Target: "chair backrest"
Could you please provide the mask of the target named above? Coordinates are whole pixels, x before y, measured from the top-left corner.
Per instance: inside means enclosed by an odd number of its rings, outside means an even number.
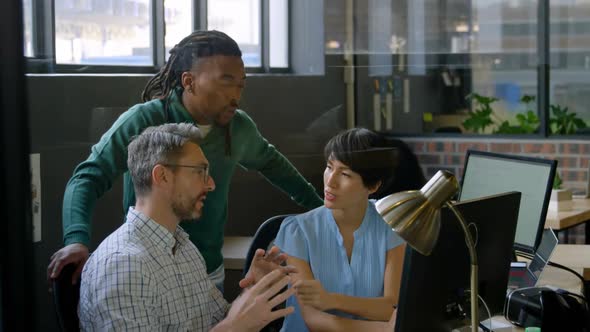
[[[54,279],[52,284],[53,298],[59,324],[63,332],[79,331],[79,320],[77,310],[80,292],[80,279],[77,280],[76,284],[72,285],[71,278],[77,267],[75,264],[67,264],[62,270],[58,278]]]
[[[287,214],[285,215],[280,215],[272,217],[265,221],[258,229],[254,236],[246,257],[245,265],[243,271],[243,276],[245,276],[248,271],[254,256],[256,250],[260,248],[266,250],[275,238],[280,228],[280,226],[284,219],[293,214]],[[280,318],[271,322],[262,329],[261,332],[277,332],[281,329],[284,318]],[[277,306],[284,308],[284,303]]]
[[[243,271],[243,276],[245,276],[248,271],[254,256],[256,250],[260,248],[266,250],[271,243],[275,238],[280,228],[282,221],[287,217],[293,214],[286,214],[272,217],[268,219],[263,223],[259,227],[253,238],[252,242],[249,248],[246,258],[245,265]]]

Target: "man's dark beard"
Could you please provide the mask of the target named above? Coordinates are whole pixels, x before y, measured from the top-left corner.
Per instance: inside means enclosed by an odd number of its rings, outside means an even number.
[[[188,207],[182,204],[187,201],[178,203],[176,200],[171,203],[171,207],[173,212],[179,220],[192,220],[196,219],[200,216],[198,215],[195,217],[196,210],[195,212],[195,207],[200,197],[198,197],[191,201]]]

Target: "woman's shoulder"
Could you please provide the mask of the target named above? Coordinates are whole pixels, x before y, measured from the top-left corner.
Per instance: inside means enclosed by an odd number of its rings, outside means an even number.
[[[327,210],[323,205],[319,207],[314,209],[300,214],[290,216],[286,218],[283,222],[283,227],[286,228],[307,230],[311,228],[316,228],[319,220],[323,219]]]
[[[325,206],[321,206],[314,209],[308,211],[297,215],[293,218],[299,220],[300,223],[307,225],[315,225],[315,222],[319,220],[319,219],[323,219],[329,211]]]

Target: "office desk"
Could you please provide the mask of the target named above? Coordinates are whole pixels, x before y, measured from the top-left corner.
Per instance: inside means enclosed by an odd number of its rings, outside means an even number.
[[[571,211],[558,211],[548,210],[545,224],[545,228],[551,228],[556,231],[560,231],[565,230],[583,223],[587,225],[590,218],[590,198],[573,198],[573,206]],[[590,227],[586,225],[585,234],[585,243],[590,245]]]

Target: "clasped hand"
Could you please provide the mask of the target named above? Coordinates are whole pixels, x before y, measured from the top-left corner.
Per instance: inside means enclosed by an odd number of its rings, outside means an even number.
[[[293,286],[296,290],[297,297],[303,305],[311,306],[319,310],[323,311],[328,310],[334,308],[331,304],[331,298],[330,294],[326,291],[318,280],[298,280]]]

